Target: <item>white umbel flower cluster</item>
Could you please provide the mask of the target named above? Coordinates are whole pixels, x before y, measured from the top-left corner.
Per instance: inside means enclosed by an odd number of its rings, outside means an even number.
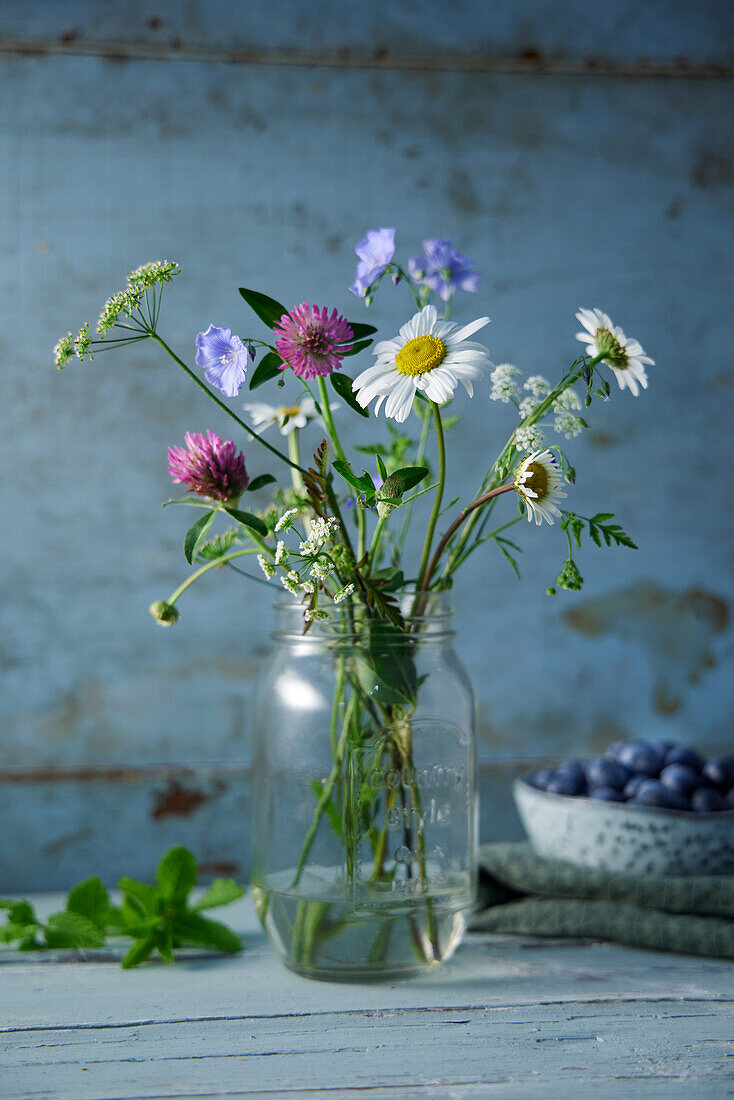
[[[300,543],[299,551],[303,556],[315,555],[333,535],[339,525],[339,521],[332,517],[325,519],[318,517],[311,521],[311,530],[308,538]]]
[[[491,384],[490,399],[494,401],[500,401],[504,403],[519,400],[519,392],[516,381],[520,372],[513,364],[503,363],[495,366],[490,375]]]
[[[289,528],[292,526],[292,517],[296,516],[298,512],[298,508],[292,508],[287,510],[280,516],[275,525],[274,530],[276,533]]]

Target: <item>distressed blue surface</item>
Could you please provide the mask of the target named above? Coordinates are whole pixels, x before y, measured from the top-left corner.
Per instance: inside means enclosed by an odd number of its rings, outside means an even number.
[[[732,540],[728,477],[731,462],[732,94],[729,80],[401,71],[306,66],[226,65],[185,60],[186,47],[227,46],[222,28],[232,4],[188,4],[178,62],[0,54],[0,355],[5,383],[0,415],[5,539],[0,611],[1,763],[16,769],[219,762],[246,769],[250,753],[249,698],[269,629],[268,593],[232,576],[211,577],[182,600],[179,626],[162,632],[147,615],[147,604],[170,593],[187,570],[180,550],[186,516],[158,506],[171,492],[164,455],[188,428],[230,434],[228,422],[151,346],[53,372],[49,350],[61,333],[91,319],[133,265],[162,255],[179,259],[184,273],[167,295],[161,327],[179,353],[193,361],[193,336],[212,321],[259,335],[235,289],[253,283],[289,304],[307,297],[392,329],[412,311],[406,290],[383,290],[369,315],[349,293],[356,241],[370,225],[396,225],[404,256],[428,234],[450,234],[485,273],[479,295],[458,306],[459,319],[487,311],[494,320],[487,338],[493,359],[553,375],[577,353],[575,308],[601,305],[656,358],[648,394],[592,407],[588,435],[567,445],[580,474],[569,503],[578,511],[614,510],[641,549],[582,553],[585,592],[548,599],[543,592],[565,555],[558,531],[525,530],[522,586],[500,559],[480,550],[460,577],[455,592],[460,649],[477,685],[485,764],[593,751],[615,738],[650,734],[730,749]],[[448,30],[430,3],[415,24],[389,10],[396,53],[518,51],[520,42],[571,58],[596,52],[576,4],[503,7],[491,21],[480,2],[462,4]],[[112,771],[104,798],[75,796],[6,774],[4,820],[37,822],[31,857],[17,846],[0,856],[0,888],[72,877],[90,870],[77,838],[81,826],[96,834],[107,807],[122,805],[130,788]],[[729,5],[630,5],[606,5],[603,55],[725,63]],[[53,40],[74,25],[84,41],[131,43],[149,34],[138,5],[68,4],[1,7],[0,37]],[[513,424],[509,409],[490,403],[484,386],[472,402],[456,401],[466,418],[451,442],[448,498],[474,484]],[[320,40],[296,4],[279,4],[294,20],[235,17],[229,45],[317,50]],[[120,857],[164,847],[159,827],[199,830],[204,848],[220,850],[198,807],[155,817],[156,797],[146,794]],[[323,46],[377,44],[372,16],[355,7],[349,31],[331,22]],[[511,833],[511,818],[486,806],[485,831]],[[250,443],[245,450],[253,473],[275,470]],[[166,33],[175,33],[176,6],[161,6]],[[373,423],[354,427],[354,439],[374,439]]]

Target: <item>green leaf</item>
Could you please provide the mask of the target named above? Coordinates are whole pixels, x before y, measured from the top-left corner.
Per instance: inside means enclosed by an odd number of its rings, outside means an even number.
[[[212,539],[205,542],[199,549],[197,560],[205,560],[209,561],[216,560],[226,554],[234,545],[237,539],[238,532],[238,528],[231,528]]]
[[[170,849],[162,858],[157,866],[156,877],[160,893],[165,900],[174,904],[180,905],[184,904],[191,890],[195,886],[197,878],[197,867],[196,860],[192,852],[183,846],[178,846]]]
[[[96,927],[104,931],[108,922],[110,906],[110,899],[106,888],[97,876],[91,876],[71,889],[67,898],[66,910],[88,918]]]
[[[387,480],[388,476],[387,470],[385,464],[380,455],[377,452],[375,455],[377,467],[381,478],[383,479],[383,482]]]
[[[335,804],[331,798],[322,804],[324,789],[323,784],[317,779],[313,779],[311,782],[312,789],[328,818],[332,829],[336,836],[341,838],[343,834],[343,824],[341,816]]]
[[[137,966],[144,962],[149,958],[156,946],[156,937],[153,935],[149,935],[136,941],[130,948],[123,958],[121,964],[122,968],[129,969]]]
[[[214,880],[199,900],[191,906],[191,911],[198,911],[226,905],[242,897],[246,892],[244,888],[234,880],[225,878],[220,878]]]
[[[125,896],[125,903],[122,909],[123,917],[127,920],[126,905],[138,916],[156,915],[158,911],[158,894],[154,886],[142,883],[124,875],[118,882],[118,886]]]
[[[374,482],[369,474],[365,472],[361,475],[355,474],[350,465],[346,460],[337,459],[333,463],[334,467],[349,484],[359,492],[374,496],[375,492]]]
[[[237,509],[225,506],[226,513],[238,522],[263,537],[267,537],[268,531],[266,524],[258,517],[251,513],[238,510]]]
[[[364,691],[381,705],[414,704],[417,685],[417,674],[415,664],[410,654],[410,636],[403,631],[380,621],[371,631],[368,650],[355,654],[355,661],[358,678]]]
[[[519,581],[521,577],[518,565],[511,553],[502,544],[502,540],[495,538],[494,540],[503,555],[510,564]]]
[[[354,340],[361,340],[369,336],[373,336],[377,332],[377,328],[368,324],[357,322],[358,323],[348,322],[350,327],[352,330]]]
[[[18,940],[28,943],[33,947],[40,946],[35,941],[34,933],[38,926],[24,923],[18,924],[9,921],[8,923],[0,927],[0,943],[11,943]],[[24,949],[22,944],[18,946],[20,950]]]
[[[249,383],[249,390],[252,391],[268,381],[282,374],[281,365],[283,362],[282,358],[275,352],[269,352],[263,358],[254,370]]]
[[[260,292],[240,287],[239,293],[260,319],[271,329],[278,323],[283,315],[288,312],[279,302]]]
[[[38,922],[32,905],[25,900],[0,899],[0,909],[8,910],[8,921],[16,925],[36,925]]]
[[[215,515],[215,511],[211,510],[203,516],[198,519],[187,532],[184,539],[184,554],[186,559],[189,564],[193,564],[196,555],[200,546],[205,540],[206,535],[213,522]]]
[[[347,357],[355,355],[371,345],[373,341],[370,339],[355,342],[352,346],[351,350],[342,353],[344,357]]]
[[[393,472],[392,477],[399,478],[402,482],[404,486],[404,492],[409,491],[420,483],[427,476],[429,471],[427,467],[403,467]]]
[[[99,947],[106,945],[106,938],[104,932],[94,923],[89,918],[78,913],[66,911],[54,914],[49,918],[45,928],[45,939],[49,948],[66,948]]]
[[[247,492],[255,492],[270,484],[275,483],[277,479],[272,474],[263,474],[252,479],[247,486]]]
[[[337,393],[348,406],[365,418],[369,418],[369,411],[358,404],[353,388],[353,379],[343,373],[334,371],[330,375],[331,385]]]
[[[240,937],[225,925],[219,922],[200,916],[196,913],[189,911],[176,915],[171,922],[171,927],[176,938],[185,942],[206,945],[226,953],[235,953],[241,951],[242,945]]]

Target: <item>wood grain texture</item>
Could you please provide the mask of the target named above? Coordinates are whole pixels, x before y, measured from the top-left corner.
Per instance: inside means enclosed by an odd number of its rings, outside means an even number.
[[[589,1095],[657,1097],[676,1085],[685,1097],[724,1097],[734,1089],[734,964],[659,955],[598,944],[579,944],[471,935],[446,967],[424,980],[381,986],[322,985],[286,972],[265,942],[247,900],[229,908],[228,919],[245,933],[246,951],[236,959],[191,960],[169,967],[154,964],[130,973],[104,962],[44,962],[29,958],[2,967],[3,1019],[0,1029],[1,1093],[6,1100],[125,1098],[236,1096],[370,1097],[585,1096]],[[48,897],[38,908],[51,910],[61,899]]]

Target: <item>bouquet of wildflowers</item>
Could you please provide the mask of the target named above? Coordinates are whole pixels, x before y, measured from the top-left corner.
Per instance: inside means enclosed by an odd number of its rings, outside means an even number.
[[[336,310],[303,302],[290,309],[260,291],[241,287],[239,292],[261,325],[249,335],[211,324],[196,335],[193,366],[181,359],[160,334],[159,319],[164,288],[180,271],[171,261],[149,263],[130,273],[126,287],[107,300],[92,338],[88,324],[61,339],[55,349],[56,365],[151,340],[246,434],[258,442],[263,465],[253,470],[233,439],[192,432],[169,450],[169,474],[186,492],[175,502],[198,510],[184,537],[184,555],[194,570],[170,596],[149,609],[160,625],[174,624],[183,592],[213,570],[228,567],[286,594],[301,607],[303,633],[328,620],[331,629],[374,636],[376,623],[391,635],[392,659],[385,662],[367,640],[364,660],[341,659],[335,691],[353,701],[341,713],[342,730],[333,736],[333,769],[314,794],[313,823],[305,838],[292,885],[296,887],[320,827],[357,831],[371,845],[375,880],[389,882],[397,869],[385,859],[383,813],[363,777],[357,813],[344,774],[351,750],[380,736],[378,752],[399,767],[413,763],[411,720],[422,688],[412,663],[416,636],[431,595],[450,587],[456,572],[479,547],[498,549],[516,573],[520,546],[508,529],[521,524],[558,524],[565,537],[565,560],[547,588],[579,590],[583,582],[575,557],[585,534],[596,544],[635,546],[609,511],[583,517],[564,506],[575,476],[564,442],[588,428],[582,415],[595,398],[609,400],[613,381],[636,396],[647,384],[646,368],[654,362],[599,309],[578,310],[583,350],[557,382],[535,373],[523,380],[513,364],[493,365],[482,339],[490,318],[450,319],[458,296],[478,290],[479,276],[472,262],[445,239],[425,240],[422,253],[399,265],[395,257],[395,230],[370,230],[356,248],[359,260],[351,292],[368,307],[383,284],[393,284],[413,300],[401,330],[378,339],[375,326],[347,319]],[[485,456],[483,477],[463,500],[444,500],[448,430],[459,420],[452,403],[463,393],[514,405],[519,419],[498,454]],[[387,433],[368,446],[346,449],[344,415],[385,420]],[[276,395],[289,382],[288,400],[236,402],[246,382],[250,392],[269,386]],[[406,536],[420,518],[423,546],[415,561],[405,558]],[[317,424],[320,438],[312,458],[305,459],[301,436]],[[247,507],[248,495],[265,490],[272,495],[267,508]],[[429,936],[416,938],[426,952],[439,950],[429,926]],[[418,877],[426,877],[425,853],[418,850]],[[346,369],[359,354],[364,365],[359,371]],[[241,568],[248,555],[258,563],[253,570]]]

